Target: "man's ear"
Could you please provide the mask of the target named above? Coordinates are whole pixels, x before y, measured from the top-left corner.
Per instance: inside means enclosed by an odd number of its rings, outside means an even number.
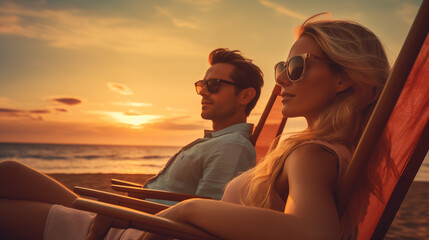
[[[247,88],[240,91],[239,96],[240,104],[245,105],[249,104],[254,98],[256,95],[256,90],[253,88]]]

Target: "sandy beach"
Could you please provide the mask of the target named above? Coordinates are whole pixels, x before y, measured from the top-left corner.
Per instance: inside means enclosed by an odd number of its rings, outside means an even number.
[[[386,239],[429,239],[429,182],[414,182],[411,187],[398,212],[394,221],[385,238]],[[93,188],[106,191],[116,192],[110,188],[110,179],[115,178],[135,182],[142,183],[152,175],[142,174],[48,174],[52,177],[71,189],[75,186],[79,186]]]

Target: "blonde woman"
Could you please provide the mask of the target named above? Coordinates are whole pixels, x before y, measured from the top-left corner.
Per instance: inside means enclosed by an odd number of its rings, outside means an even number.
[[[356,226],[363,213],[359,205],[352,207],[360,212],[347,213],[343,219],[339,220],[335,198],[338,183],[387,78],[390,68],[381,43],[371,31],[356,23],[345,21],[315,21],[312,17],[299,27],[297,40],[292,47],[286,61],[276,64],[276,83],[282,87],[283,115],[287,117],[303,116],[307,120],[308,129],[284,140],[271,152],[267,155],[262,163],[231,181],[227,187],[222,201],[196,199],[185,201],[160,213],[164,217],[196,226],[223,239],[352,239],[356,237]],[[59,236],[72,235],[77,239],[84,239],[93,218],[93,214],[68,208],[77,196],[47,177],[16,162],[3,162],[0,166],[0,192],[0,238],[7,238],[11,236],[36,239],[51,231]],[[52,225],[45,224],[52,204],[60,204],[64,206],[54,205],[66,214],[69,222],[61,227],[61,232],[56,232]],[[122,235],[121,239],[133,239],[139,236],[145,239],[162,239],[164,237],[128,229],[121,233],[116,232],[117,236]],[[5,184],[12,172],[16,179],[24,175],[35,180],[27,183],[17,181],[12,184]],[[41,193],[34,196],[24,189],[29,189]],[[371,180],[368,186],[377,186],[377,180]],[[108,238],[115,239],[114,231],[110,231]],[[363,198],[367,197],[368,191],[363,191]],[[71,234],[66,234],[66,228],[71,229]],[[377,193],[377,188],[368,190]],[[28,199],[28,201],[10,199]]]
[[[186,201],[159,214],[165,217],[197,226],[223,239],[352,239],[356,237],[357,224],[364,212],[347,213],[341,222],[338,216],[335,196],[338,183],[372,111],[390,71],[389,64],[381,43],[371,31],[356,23],[347,21],[314,21],[310,18],[300,26],[297,32],[298,37],[291,49],[286,61],[276,64],[276,83],[282,87],[282,112],[285,117],[304,117],[309,125],[306,130],[280,142],[276,149],[267,155],[261,164],[233,180],[227,187],[222,202],[203,200]],[[143,239],[158,239],[158,237],[148,234]],[[369,186],[377,186],[378,182],[374,180]],[[371,189],[362,193],[377,190]],[[363,209],[358,206],[352,209]]]

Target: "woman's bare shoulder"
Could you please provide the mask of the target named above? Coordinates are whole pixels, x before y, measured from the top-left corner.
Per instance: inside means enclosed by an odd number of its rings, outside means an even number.
[[[295,148],[287,158],[285,162],[285,169],[287,173],[289,182],[293,182],[293,179],[297,181],[319,181],[326,182],[330,184],[336,183],[338,172],[338,160],[335,154],[327,150],[319,144],[315,143],[307,143],[299,146]]]

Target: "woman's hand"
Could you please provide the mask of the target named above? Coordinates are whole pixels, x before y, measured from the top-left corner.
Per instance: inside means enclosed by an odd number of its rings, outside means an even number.
[[[189,200],[183,201],[158,213],[155,215],[157,216],[172,220],[178,222],[186,223],[189,216],[188,212],[193,212],[190,209],[193,202],[197,201],[199,200],[191,200],[193,199]],[[140,239],[145,240],[159,240],[170,239],[172,238],[164,235],[146,232],[140,237]]]

